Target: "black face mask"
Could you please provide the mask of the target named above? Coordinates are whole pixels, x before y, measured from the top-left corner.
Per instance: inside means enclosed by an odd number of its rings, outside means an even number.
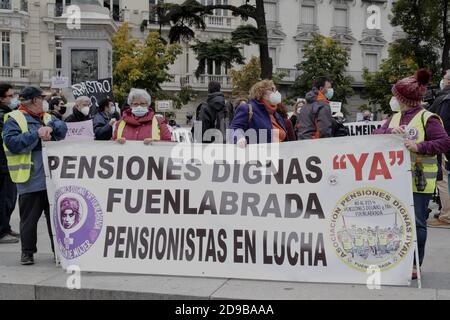
[[[67,108],[64,106],[63,105],[60,109],[59,113],[62,115],[64,115],[66,111]]]

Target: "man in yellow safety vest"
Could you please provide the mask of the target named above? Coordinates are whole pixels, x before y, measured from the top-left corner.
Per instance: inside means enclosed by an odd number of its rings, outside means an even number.
[[[39,87],[26,87],[21,92],[19,96],[21,103],[18,109],[5,115],[3,138],[5,152],[9,171],[12,181],[16,183],[19,196],[20,228],[21,247],[22,251],[21,262],[24,265],[34,264],[33,254],[37,252],[36,244],[37,240],[37,227],[38,221],[43,212],[47,220],[47,225],[53,250],[53,243],[47,194],[42,152],[42,141],[54,141],[64,139],[68,128],[64,122],[44,112],[46,102],[44,92]]]

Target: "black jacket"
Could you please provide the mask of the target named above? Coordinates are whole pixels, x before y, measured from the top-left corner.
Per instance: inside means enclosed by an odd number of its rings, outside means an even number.
[[[108,141],[112,139],[113,131],[113,127],[109,125],[111,118],[107,116],[104,112],[100,112],[96,114],[95,115],[93,119],[93,126],[96,140],[101,140]]]
[[[438,96],[432,106],[433,110],[437,110],[434,112],[439,115],[442,120],[445,129],[448,135],[450,136],[450,87],[447,94],[446,95],[444,90],[443,94]],[[445,153],[447,160],[445,164],[446,166],[446,170],[450,171],[450,163],[447,161],[450,160],[450,149],[449,152]],[[439,170],[441,170],[440,166],[439,165]],[[438,181],[440,177],[438,177]]]
[[[296,125],[296,129],[298,140],[303,140],[317,138],[325,138],[332,137],[333,120],[330,106],[324,101],[317,101],[318,89],[314,88],[306,96],[307,105],[303,106],[298,116]]]
[[[74,106],[73,110],[73,113],[65,119],[65,122],[79,122],[91,120],[91,116],[89,115],[86,116],[77,109]]]
[[[206,130],[214,128],[221,129],[217,127],[217,122],[216,124],[217,117],[220,112],[225,112],[226,108],[225,99],[223,93],[219,92],[208,94],[206,106],[201,109],[201,113],[200,118],[202,122],[202,137]]]
[[[3,144],[3,135],[2,135],[4,123],[4,115],[12,111],[8,106],[1,104],[0,105],[0,174],[3,174],[8,173],[7,162]]]

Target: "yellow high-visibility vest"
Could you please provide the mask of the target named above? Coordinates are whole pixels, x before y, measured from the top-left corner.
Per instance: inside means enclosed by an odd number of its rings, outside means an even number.
[[[25,154],[14,154],[9,151],[4,142],[3,144],[7,160],[8,168],[11,178],[14,183],[25,183],[29,180],[31,173],[31,169],[33,164],[32,159],[32,153],[31,151]],[[11,112],[4,115],[4,120],[5,124],[10,117],[14,119],[17,123],[21,130],[22,134],[28,132],[28,126],[27,121],[24,114],[20,111],[16,110]],[[51,120],[51,114],[45,113],[43,119],[46,126]]]
[[[411,169],[413,177],[413,192],[418,193],[423,193],[430,194],[434,193],[436,186],[436,180],[438,171],[437,160],[437,156],[432,156],[420,155],[414,152],[410,152],[411,156]],[[422,110],[415,115],[415,116],[407,126],[407,130],[410,129],[416,129],[418,133],[418,136],[415,142],[417,145],[425,141],[425,130],[426,124],[429,118],[436,115],[432,113],[425,110]],[[427,183],[424,191],[418,191],[414,181],[415,174],[415,170],[416,162],[422,163],[423,167],[424,175],[426,179]],[[401,113],[399,112],[394,115],[390,123],[389,127],[394,128],[399,127],[400,123]]]
[[[159,123],[157,119],[156,115],[154,115],[152,121],[152,140],[159,141],[160,139],[160,130]],[[126,124],[127,123],[123,120],[121,120],[118,125],[117,132],[117,139],[119,139],[123,137],[123,132],[125,128]]]

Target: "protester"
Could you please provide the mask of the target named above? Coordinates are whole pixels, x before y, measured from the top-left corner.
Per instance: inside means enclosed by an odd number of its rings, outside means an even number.
[[[65,122],[81,122],[91,120],[90,110],[92,106],[91,100],[89,97],[85,96],[81,96],[76,99],[72,114],[66,118]]]
[[[393,96],[390,103],[392,111],[399,111],[379,129],[374,132],[378,134],[405,134],[405,147],[411,151],[411,170],[413,177],[413,192],[419,259],[419,266],[423,264],[427,234],[428,205],[435,189],[438,169],[436,155],[444,153],[450,150],[450,139],[441,122],[439,117],[421,107],[421,101],[431,78],[430,72],[425,69],[421,69],[413,76],[398,81],[392,88]],[[414,265],[413,278],[417,278],[417,269]]]
[[[50,100],[49,105],[49,112],[51,115],[56,117],[57,119],[62,120],[62,118],[66,111],[65,103],[63,99],[60,97],[54,97]]]
[[[65,123],[43,111],[44,98],[43,91],[37,87],[25,87],[20,94],[21,104],[18,110],[7,114],[3,134],[6,155],[12,181],[16,183],[19,196],[20,226],[20,234],[22,250],[21,263],[25,265],[35,264],[33,256],[37,251],[37,225],[43,211],[46,218],[48,231],[51,241],[52,249],[54,253],[48,200],[42,153],[42,140],[47,141],[64,139],[68,128]]]
[[[93,123],[95,138],[95,140],[101,140],[108,141],[112,139],[113,131],[113,127],[117,120],[113,117],[115,112],[115,105],[108,97],[99,103],[98,111],[95,115],[93,119]]]
[[[441,209],[438,218],[429,220],[428,225],[429,227],[450,228],[450,208],[449,181],[450,163],[446,161],[450,159],[450,152],[448,152],[445,158],[441,156],[438,157],[438,169],[441,169],[438,175],[438,179],[437,183],[439,191],[439,196],[441,204]],[[447,70],[440,83],[441,90],[438,95],[433,104],[428,110],[439,115],[443,121],[444,127],[448,135],[450,135],[450,70]]]
[[[372,121],[372,115],[371,111],[367,110],[364,110],[363,113],[363,117],[361,121],[365,121],[366,122]]]
[[[281,103],[282,98],[272,80],[262,80],[254,85],[250,90],[250,102],[237,108],[235,114],[234,118],[229,127],[233,130],[232,141],[241,147],[245,147],[247,143],[266,143],[281,142],[287,140],[287,131],[284,120],[278,112],[276,112],[277,105]],[[250,129],[253,132],[245,132]],[[272,137],[272,130],[274,130],[274,134]]]
[[[291,123],[294,128],[296,127],[298,116],[302,107],[306,104],[306,100],[304,99],[299,98],[295,104],[294,105],[293,109],[293,114],[290,118]]]
[[[9,114],[12,110],[17,108],[17,103],[18,99],[14,97],[15,93],[12,86],[8,83],[0,83],[0,244],[16,243],[19,242],[19,234],[11,229],[10,223],[10,219],[16,205],[17,197],[17,191],[16,186],[11,179],[8,168],[6,155],[4,150],[2,134],[4,125],[4,119],[5,115]]]
[[[142,141],[146,144],[159,140],[171,141],[171,134],[163,118],[155,115],[153,109],[149,108],[151,104],[151,97],[144,89],[131,89],[128,98],[128,104],[130,107],[123,112],[121,120],[116,123],[113,136],[114,140],[122,144],[126,142],[126,140],[135,140]]]
[[[202,123],[202,139],[203,143],[217,142],[221,143],[225,142],[226,135],[225,134],[228,124],[226,120],[227,113],[227,109],[224,95],[221,91],[221,87],[220,83],[215,81],[211,81],[208,85],[208,94],[206,103],[201,107],[200,114],[200,119]],[[210,129],[218,129],[222,134],[222,141],[216,141],[212,139],[205,138],[205,132]]]
[[[288,117],[288,109],[284,104],[280,103],[277,108],[277,112],[281,115],[284,120],[285,125],[287,132],[287,139],[284,141],[296,141],[297,139],[292,123]]]
[[[331,110],[329,103],[329,101],[333,96],[334,93],[331,82],[327,77],[320,77],[315,80],[312,90],[306,95],[307,104],[301,108],[296,125],[297,136],[299,140],[314,139],[325,138],[332,137],[332,128],[333,124]]]
[[[350,134],[349,130],[344,124],[346,120],[343,113],[341,112],[337,112],[332,115],[333,119],[332,124],[332,136],[335,137],[349,136]]]

